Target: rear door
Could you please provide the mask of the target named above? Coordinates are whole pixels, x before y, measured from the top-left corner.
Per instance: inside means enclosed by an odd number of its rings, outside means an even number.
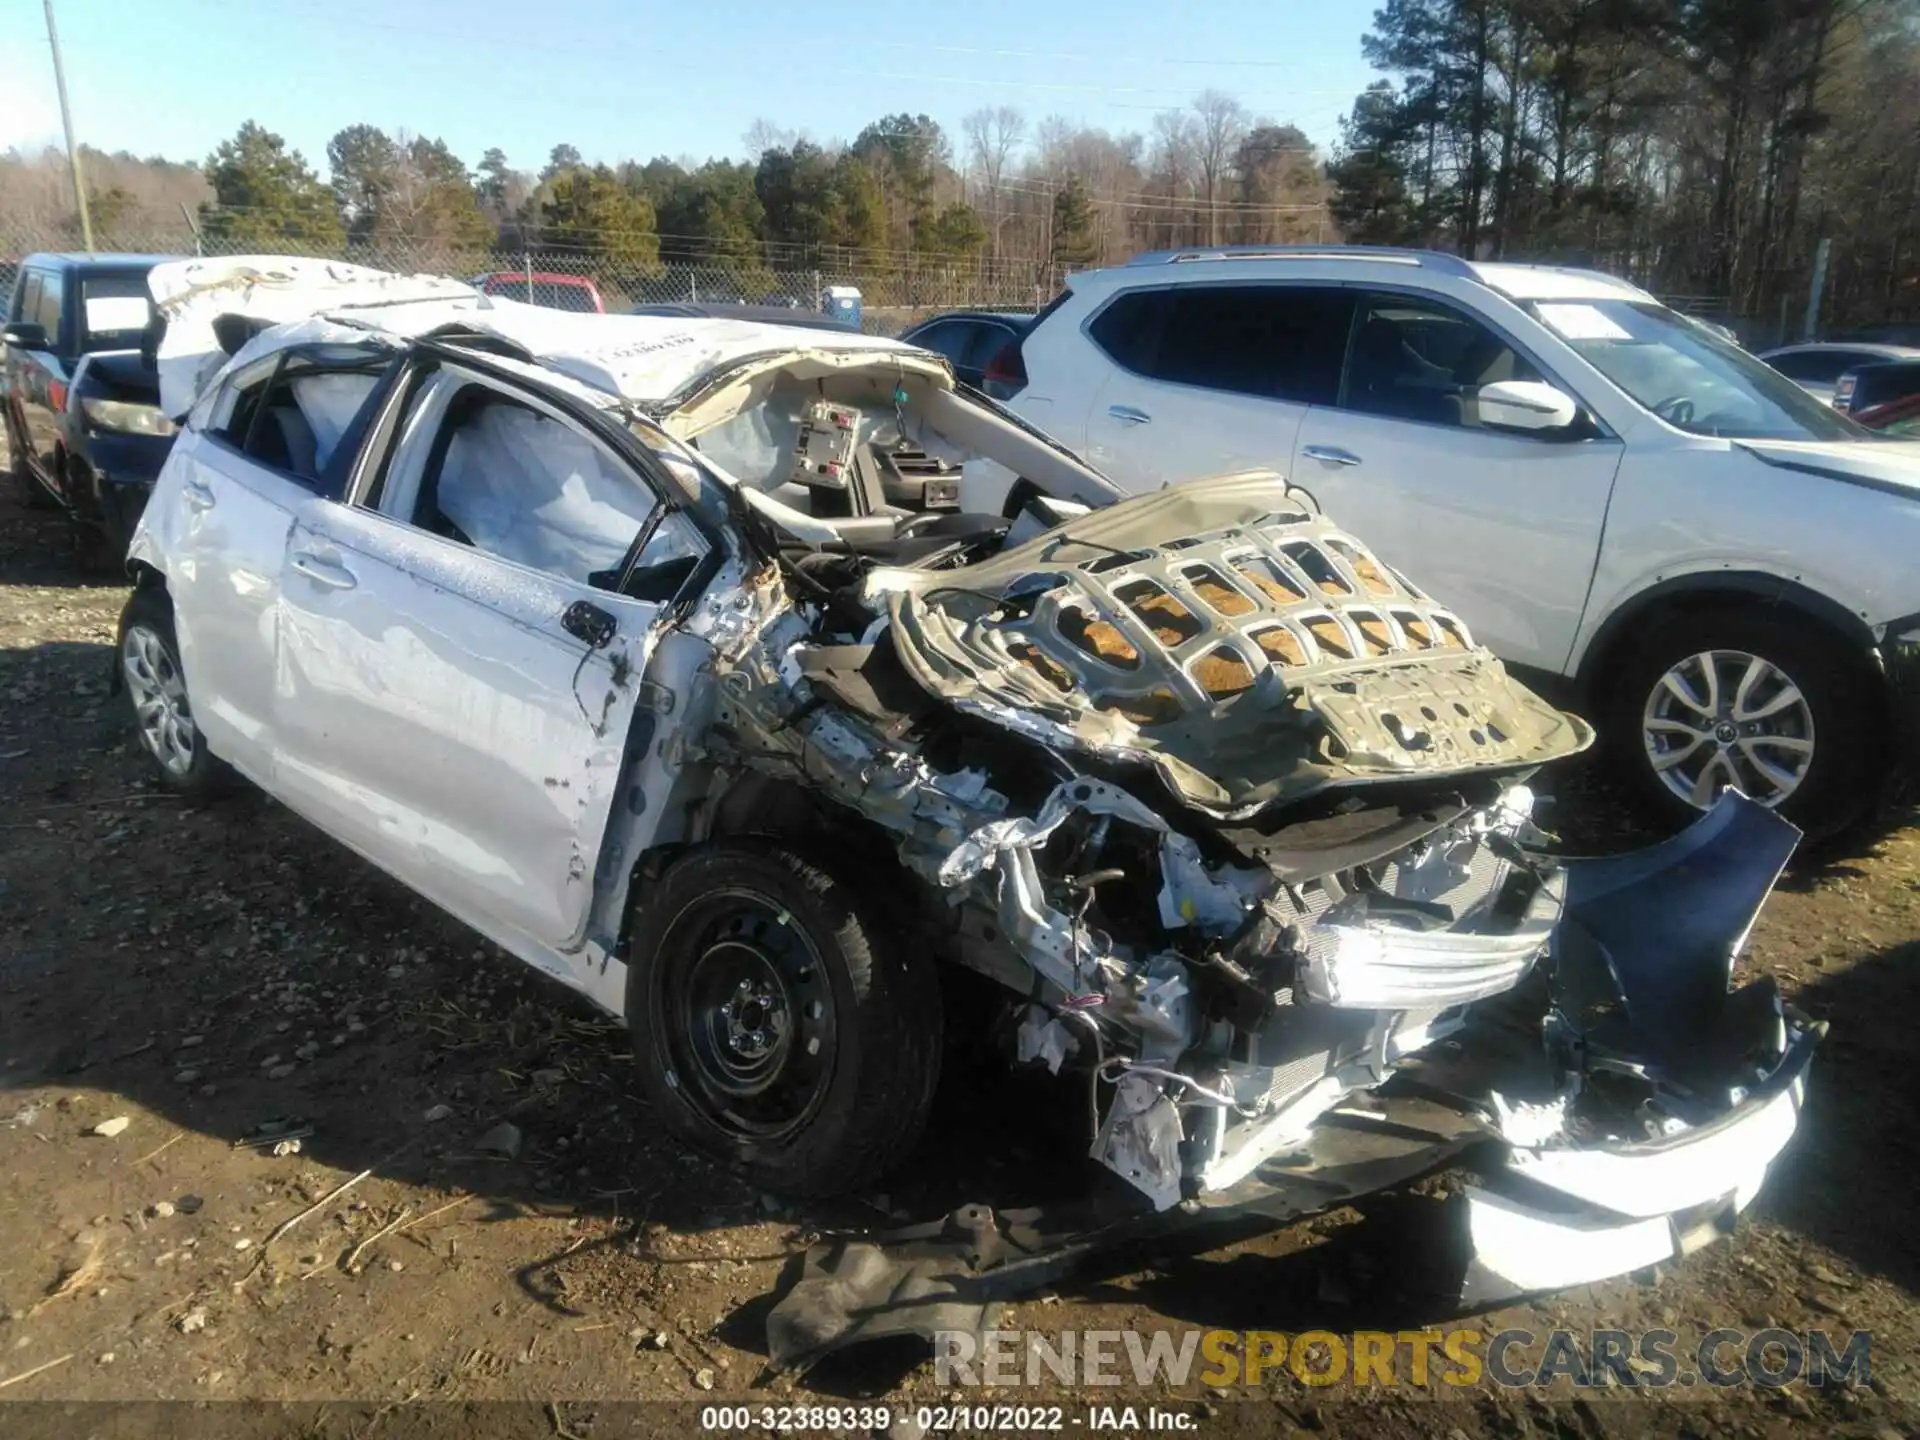
[[[276,748],[273,693],[279,632],[277,602],[290,532],[307,509],[340,488],[344,470],[338,450],[358,411],[393,361],[391,352],[372,346],[295,347],[272,354],[229,377],[211,402],[205,424],[189,429],[176,444],[168,486],[159,487],[145,526],[160,535],[195,718],[215,753],[261,784],[271,786]]]
[[[423,358],[377,425],[352,499],[311,508],[293,528],[280,600],[284,621],[276,682],[277,793],[421,893],[497,938],[510,931],[552,949],[573,950],[584,941],[598,857],[664,600],[692,572],[705,544],[684,517],[666,510],[636,451],[554,396],[483,371]],[[628,594],[611,589],[629,548],[645,537]]]
[[[58,270],[30,269],[20,295],[19,321],[40,326],[45,332],[45,345],[31,348],[9,346],[12,389],[23,447],[31,465],[50,489],[63,491],[58,457],[61,417],[65,409],[71,364],[64,356],[62,327],[64,274]]]
[[[1286,471],[1308,406],[1333,400],[1352,298],[1338,288],[1283,284],[1225,283],[1123,291],[1091,318],[1086,335],[1113,364],[1087,415],[1087,456],[1128,491],[1141,492],[1184,480],[1250,469]]]
[[[1506,659],[1559,673],[1568,658],[1589,589],[1622,445],[1593,426],[1580,438],[1553,438],[1483,428],[1476,411],[1478,386],[1500,380],[1545,380],[1568,390],[1507,335],[1477,316],[1426,296],[1360,291],[1347,361],[1335,403],[1314,406],[1300,427],[1291,478],[1311,491],[1331,516],[1365,540],[1382,558],[1466,619],[1478,639]]]

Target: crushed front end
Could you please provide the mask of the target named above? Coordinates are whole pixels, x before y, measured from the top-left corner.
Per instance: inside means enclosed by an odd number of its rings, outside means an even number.
[[[1339,1203],[1356,1193],[1328,1127],[1431,1128],[1434,1143],[1388,1167],[1398,1179],[1483,1141],[1503,1158],[1471,1201],[1478,1295],[1587,1280],[1669,1256],[1746,1202],[1794,1124],[1806,1058],[1818,1037],[1766,984],[1729,994],[1730,965],[1797,834],[1737,795],[1669,846],[1618,860],[1564,863],[1545,853],[1526,779],[1540,766],[1587,747],[1592,731],[1520,687],[1458,620],[1267,475],[1185,485],[1082,517],[998,553],[961,547],[912,567],[881,567],[849,555],[794,555],[710,602],[692,626],[716,646],[719,704],[703,745],[719,775],[794,774],[835,809],[882,833],[919,887],[927,943],[1006,986],[1016,1058],[1059,1075],[1063,1103],[1085,1110],[1091,1155],[1144,1197],[1143,1214],[1259,1206],[1284,1214]]]

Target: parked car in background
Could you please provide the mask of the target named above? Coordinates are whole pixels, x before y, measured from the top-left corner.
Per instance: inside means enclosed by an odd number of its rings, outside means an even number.
[[[1878,405],[1856,414],[1853,418],[1861,425],[1880,434],[1897,438],[1920,438],[1920,394],[1910,394],[1905,397]]]
[[[1777,347],[1759,353],[1758,358],[1817,397],[1832,402],[1841,376],[1847,371],[1871,364],[1920,358],[1920,350],[1896,345],[1852,342],[1817,341]]]
[[[1833,401],[1835,408],[1856,418],[1862,412],[1920,392],[1920,357],[1912,360],[1879,362],[1854,368],[1842,374],[1837,381]]]
[[[172,442],[174,424],[158,408],[157,378],[150,358],[141,352],[153,315],[146,282],[150,269],[170,256],[105,254],[32,254],[20,265],[8,303],[4,336],[5,394],[9,463],[16,484],[27,503],[59,506],[116,561],[122,554]]]
[[[589,277],[553,272],[500,271],[474,277],[473,284],[484,294],[522,301],[544,307],[583,313],[605,313],[606,306],[596,285]]]
[[[1854,327],[1831,334],[1826,338],[1833,341],[1858,341],[1920,348],[1920,320],[1882,322]]]
[[[973,387],[994,395],[997,386],[1002,392],[996,399],[1012,393],[1017,381],[1018,343],[1033,323],[1034,315],[1016,312],[962,311],[934,317],[907,330],[900,337],[904,342],[932,350],[946,357],[954,367],[956,378]]]
[[[1125,266],[1076,275],[1020,343],[1028,381],[1011,406],[1133,491],[1250,466],[1282,468],[1397,568],[1448,596],[1495,654],[1571,691],[1594,714],[1621,777],[1647,805],[1680,821],[1732,785],[1812,831],[1836,830],[1863,810],[1920,742],[1920,449],[1883,444],[1782,375],[1620,280],[1580,270],[1473,262],[1431,253],[1317,247],[1298,251],[1191,251],[1143,256]],[[1013,478],[974,466],[961,490],[966,509],[999,504]]]
[[[1734,796],[1684,841],[1620,860],[1564,862],[1541,851],[1525,777],[1591,741],[1591,729],[1523,688],[1457,619],[1270,471],[1134,498],[912,347],[870,336],[652,316],[537,318],[444,281],[285,259],[274,294],[210,260],[156,271],[166,408],[190,417],[136,538],[118,651],[131,724],[167,788],[205,794],[230,767],[460,921],[627,1022],[644,1118],[776,1191],[859,1192],[905,1160],[930,1121],[946,1026],[1039,1062],[1134,1218],[1212,1202],[1233,1213],[1315,1211],[1428,1172],[1473,1143],[1480,1184],[1461,1197],[1479,1301],[1591,1281],[1689,1254],[1749,1201],[1796,1126],[1808,1064],[1826,1028],[1789,1008],[1765,974],[1729,993],[1733,958],[1797,837],[1777,816]],[[1014,520],[898,504],[889,480],[982,457],[1027,476],[1034,492]],[[222,321],[272,324],[226,358]],[[818,1303],[858,1310],[873,1267]],[[946,1009],[944,982],[989,1002]]]
[[[857,327],[830,318],[818,312],[782,305],[752,305],[714,301],[667,301],[642,303],[629,308],[627,314],[688,318],[741,320],[764,324],[826,329],[842,332],[859,333]]]

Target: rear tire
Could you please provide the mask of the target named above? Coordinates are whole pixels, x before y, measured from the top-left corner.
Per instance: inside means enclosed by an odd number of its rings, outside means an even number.
[[[938,1079],[942,1028],[940,994],[931,960],[894,941],[897,931],[829,874],[776,843],[740,840],[696,850],[680,859],[646,890],[632,935],[626,1011],[642,1085],[666,1129],[776,1192],[809,1197],[859,1190],[898,1164],[919,1141]]]
[[[161,783],[175,793],[194,798],[208,798],[224,788],[228,771],[211,753],[193,717],[170,604],[165,592],[155,587],[136,588],[123,611],[119,629],[118,657],[121,683],[129,699],[135,745],[149,758]]]
[[[1756,606],[1751,609],[1720,608],[1670,616],[1642,628],[1607,671],[1602,709],[1603,737],[1614,771],[1641,807],[1678,827],[1690,822],[1729,783],[1773,808],[1815,840],[1830,837],[1863,816],[1884,766],[1884,705],[1872,674],[1829,632],[1798,613]]]

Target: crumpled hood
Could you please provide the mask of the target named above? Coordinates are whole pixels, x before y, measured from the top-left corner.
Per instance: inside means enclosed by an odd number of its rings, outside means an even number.
[[[1051,744],[1154,767],[1181,800],[1213,815],[1237,815],[1343,784],[1531,767],[1586,748],[1593,731],[1518,685],[1490,652],[1474,644],[1463,623],[1310,508],[1274,474],[1261,472],[1175,486],[1090,514],[981,564],[955,572],[878,572],[869,584],[887,595],[894,647],[917,683],[955,706]]]
[[[1850,483],[1859,484],[1920,497],[1920,441],[1796,442],[1740,439],[1735,444],[1768,465],[1799,470]]]

